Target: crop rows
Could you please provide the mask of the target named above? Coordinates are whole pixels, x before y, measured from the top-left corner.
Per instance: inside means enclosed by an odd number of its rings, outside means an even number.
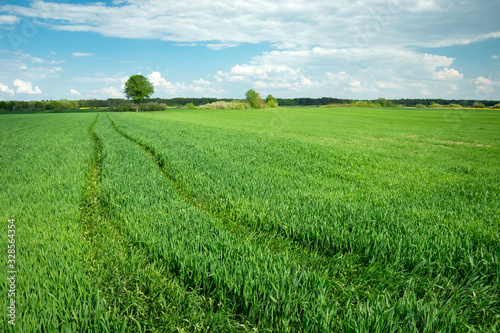
[[[2,226],[6,226],[7,219],[16,219],[16,263],[17,267],[16,292],[16,327],[7,324],[6,310],[2,314],[0,330],[6,332],[14,328],[19,332],[66,331],[83,331],[104,320],[104,305],[95,286],[88,279],[83,259],[85,251],[82,247],[82,238],[78,222],[81,194],[85,184],[85,172],[93,149],[87,131],[95,116],[87,115],[41,115],[36,117],[25,115],[2,116],[0,124],[2,141],[0,148]],[[7,238],[2,236],[0,245],[2,250],[1,291],[2,308],[6,309],[8,302],[6,284],[7,264],[6,260]],[[7,228],[2,228],[4,236]]]
[[[16,218],[18,236],[17,331],[197,332],[269,331],[278,332],[497,332],[500,328],[500,173],[496,113],[360,109],[284,110],[267,111],[199,110],[146,113],[2,115],[0,156],[2,220]],[[1,330],[11,330],[4,315]],[[7,284],[2,282],[1,293],[6,296]],[[4,237],[0,246],[7,249]],[[9,299],[3,298],[4,310]]]
[[[397,310],[414,315],[417,307],[418,319],[412,319],[416,329],[431,329],[435,327],[479,327],[482,331],[497,327],[499,312],[499,192],[499,168],[486,168],[481,163],[491,166],[492,160],[485,160],[471,167],[468,160],[441,160],[436,163],[425,163],[425,151],[416,159],[397,159],[378,147],[357,148],[347,145],[323,144],[285,136],[273,136],[221,126],[194,124],[190,118],[185,122],[150,115],[132,123],[127,115],[113,115],[117,128],[147,147],[191,201],[208,210],[221,220],[228,220],[273,236],[278,235],[328,259],[325,267],[330,281],[343,287],[332,288],[331,297],[341,304],[342,312],[339,322],[351,327],[365,322],[369,331],[373,323],[388,320]],[[455,145],[460,149],[488,156],[490,147]],[[404,142],[397,142],[391,147],[405,145],[407,149],[418,149],[420,144],[412,137]]]

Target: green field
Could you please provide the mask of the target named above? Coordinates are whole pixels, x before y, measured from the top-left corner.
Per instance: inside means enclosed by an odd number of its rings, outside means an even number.
[[[1,295],[3,310],[0,331],[33,332],[256,332],[500,332],[500,111],[428,110],[385,108],[287,108],[268,110],[170,110],[165,112],[26,114],[0,114],[0,200],[2,228]],[[16,317],[14,327],[8,323],[9,290],[8,271],[9,219],[15,219]]]

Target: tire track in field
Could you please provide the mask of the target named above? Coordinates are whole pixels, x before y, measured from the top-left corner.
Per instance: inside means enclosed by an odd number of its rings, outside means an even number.
[[[181,182],[177,181],[173,175],[169,173],[164,161],[157,152],[142,141],[134,138],[117,127],[108,115],[108,119],[113,127],[121,136],[142,148],[148,155],[163,175],[174,187],[184,201],[201,212],[213,218],[231,232],[242,239],[252,242],[271,255],[286,255],[310,274],[323,274],[328,275],[328,283],[330,291],[325,296],[328,302],[337,303],[339,307],[346,310],[339,316],[338,331],[356,331],[357,318],[350,318],[354,309],[362,308],[370,301],[377,303],[379,299],[378,295],[384,295],[387,291],[387,287],[393,279],[391,288],[396,288],[398,292],[403,293],[406,280],[395,272],[391,272],[387,279],[378,280],[377,271],[384,268],[380,266],[368,267],[364,269],[347,270],[343,272],[334,272],[335,267],[331,261],[344,260],[347,256],[342,254],[338,257],[331,257],[304,246],[293,239],[287,238],[280,234],[270,234],[260,229],[256,230],[240,223],[233,217],[221,214],[213,209],[204,202],[189,195],[187,190]],[[388,305],[384,312],[391,312],[396,318],[398,314],[393,314],[394,309],[401,305],[397,303]],[[356,280],[355,274],[372,277],[374,280],[362,281]],[[347,258],[347,264],[352,264]]]
[[[167,169],[160,155],[152,148],[146,145],[143,141],[137,140],[118,128],[107,114],[108,119],[112,126],[120,135],[133,143],[138,145],[149,155],[151,159],[163,175],[174,187],[184,201],[217,221],[223,225],[230,231],[257,244],[264,245],[268,252],[275,254],[283,253],[292,254],[302,266],[303,265],[309,269],[314,270],[323,274],[328,274],[329,262],[333,258],[322,254],[280,234],[271,234],[259,229],[254,229],[238,222],[234,217],[222,214],[211,207],[202,200],[194,198],[188,194],[187,188],[172,175]]]
[[[105,317],[96,331],[143,332],[185,331],[197,331],[200,320],[209,319],[213,314],[204,312],[205,300],[194,292],[188,292],[167,274],[159,264],[150,262],[142,249],[135,248],[121,232],[118,225],[119,221],[113,217],[106,204],[101,197],[101,185],[103,158],[103,145],[101,139],[93,130],[99,118],[98,114],[88,131],[94,147],[87,177],[87,183],[83,191],[80,207],[81,212],[79,220],[85,241],[83,253],[89,276],[98,288],[99,297],[105,307]]]

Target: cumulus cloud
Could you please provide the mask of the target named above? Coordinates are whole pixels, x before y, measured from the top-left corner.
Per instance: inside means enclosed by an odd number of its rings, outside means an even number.
[[[371,98],[385,96],[391,98],[410,97],[421,97],[423,89],[428,89],[432,83],[432,91],[440,94],[450,89],[448,84],[436,85],[436,78],[449,79],[458,79],[464,76],[457,71],[449,68],[454,62],[453,58],[430,54],[424,54],[414,51],[401,48],[347,48],[341,49],[333,48],[315,47],[310,49],[296,50],[271,51],[252,58],[249,64],[239,64],[234,66],[228,71],[219,71],[214,77],[219,81],[235,82],[250,89],[253,85],[258,88],[274,89],[283,96],[295,96],[299,93],[303,96],[319,97],[326,96],[336,96],[350,98],[357,98],[361,95]],[[446,68],[439,71],[442,67]]]
[[[462,79],[464,75],[458,72],[457,70],[453,69],[446,68],[441,71],[434,73],[434,78],[438,80],[453,80]]]
[[[491,87],[485,86],[480,86],[477,88],[479,92],[483,94],[492,93],[494,91]]]
[[[14,90],[5,85],[1,83],[0,84],[0,92],[9,94],[10,95],[14,95]]]
[[[70,89],[70,94],[76,96],[80,96],[81,94],[80,92],[74,89]]]
[[[166,89],[166,90],[173,89],[174,89],[174,85],[166,80],[166,79],[162,77],[161,73],[156,71],[149,74],[147,76],[148,80],[156,87],[160,87]]]
[[[17,89],[16,93],[19,94],[40,94],[42,93],[41,89],[37,86],[33,87],[31,82],[18,79],[17,79],[13,81],[13,85],[18,88]]]
[[[212,83],[209,81],[205,80],[202,78],[198,79],[200,80],[194,80],[193,83],[198,84],[205,85],[209,85]]]
[[[200,96],[208,94],[215,97],[222,97],[225,92],[225,89],[213,87],[211,82],[203,79],[195,80],[191,82],[194,84],[187,84],[183,82],[177,82],[173,83],[167,80],[162,76],[160,72],[154,71],[152,73],[147,75],[148,80],[155,86],[155,93],[159,93],[165,96],[165,95],[173,97],[179,94],[183,94],[194,95]]]
[[[455,96],[491,85],[463,79],[464,75],[452,67],[454,58],[418,52],[416,47],[434,47],[466,44],[491,38],[500,38],[497,14],[500,10],[500,2],[487,0],[466,0],[458,2],[435,0],[397,0],[391,1],[369,0],[358,1],[300,0],[281,1],[257,0],[253,2],[221,0],[120,0],[82,4],[64,3],[36,0],[24,6],[14,5],[0,5],[0,21],[13,21],[22,16],[34,20],[43,19],[44,26],[55,30],[92,32],[108,37],[164,40],[187,46],[203,46],[215,50],[221,50],[249,43],[271,46],[274,51],[264,53],[244,63],[233,63],[209,76],[210,81],[189,79],[191,84],[169,81],[156,70],[147,76],[160,94],[167,95],[190,94],[219,94],[224,86],[242,90],[254,87],[272,90],[281,96],[337,96],[351,98],[385,97],[392,98],[430,96],[446,96],[449,91],[456,92]],[[58,76],[57,66],[33,69],[31,63],[42,66],[35,57],[18,62],[9,68],[19,68],[28,64],[30,68],[24,79],[39,82],[37,76]],[[109,87],[124,83],[123,75],[112,77],[75,78],[76,81],[99,83]],[[74,52],[73,57],[91,57],[94,53]],[[13,73],[9,80],[19,77]]]
[[[474,82],[476,83],[474,84],[483,85],[488,85],[492,84],[492,81],[486,78],[482,77],[478,77]]]
[[[475,99],[491,99],[496,98],[495,93],[498,89],[500,85],[499,86],[498,77],[495,81],[493,78],[478,77],[470,82],[474,85],[473,93]]]

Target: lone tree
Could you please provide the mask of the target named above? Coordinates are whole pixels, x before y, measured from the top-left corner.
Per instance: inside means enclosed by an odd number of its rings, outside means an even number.
[[[147,78],[142,75],[132,75],[125,84],[125,88],[124,91],[128,99],[132,99],[133,103],[137,104],[136,112],[138,112],[140,104],[143,100],[150,97],[154,92],[154,88],[152,84],[147,80]]]

